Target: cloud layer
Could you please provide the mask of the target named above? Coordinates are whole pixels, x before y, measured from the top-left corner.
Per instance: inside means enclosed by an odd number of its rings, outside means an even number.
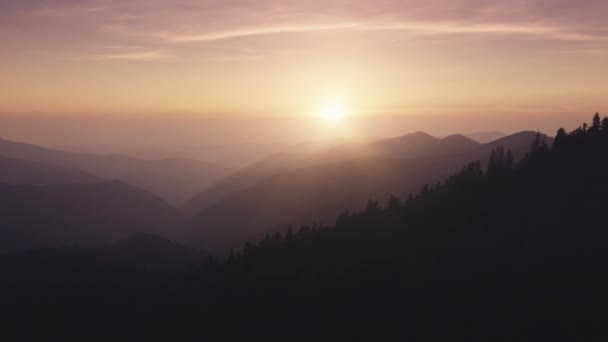
[[[608,14],[608,2],[600,0],[571,1],[567,0],[510,0],[502,1],[468,0],[440,1],[436,0],[416,1],[411,0],[399,1],[376,0],[372,1],[330,1],[262,0],[152,1],[135,0],[127,2],[114,0],[102,1],[98,0],[88,1],[62,0],[57,1],[29,0],[25,1],[3,1],[0,5],[3,31],[11,30],[16,35],[40,33],[59,42],[74,36],[80,37],[82,46],[90,51],[92,45],[115,44],[147,45],[149,51],[136,54],[128,51],[107,55],[108,59],[155,60],[179,55],[179,44],[203,43],[277,35],[294,35],[333,31],[340,32],[400,32],[410,35],[448,35],[461,34],[494,36],[499,35],[517,35],[548,40],[606,42],[608,37],[605,21]],[[173,50],[173,53],[158,53],[159,46]]]

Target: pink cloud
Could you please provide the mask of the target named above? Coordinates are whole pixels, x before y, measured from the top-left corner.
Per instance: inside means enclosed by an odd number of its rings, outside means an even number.
[[[411,35],[466,35],[487,36],[490,40],[501,35],[521,36],[547,40],[561,40],[571,42],[605,42],[608,38],[608,31],[603,29],[608,8],[608,1],[592,0],[573,1],[559,0],[507,0],[498,2],[486,0],[427,0],[423,1],[411,0],[350,0],[305,1],[295,0],[222,0],[188,1],[134,0],[127,2],[115,0],[76,1],[72,0],[28,1],[16,4],[0,5],[0,19],[4,19],[0,31],[10,29],[33,34],[42,33],[48,40],[59,44],[63,41],[81,41],[83,46],[90,44],[133,44],[146,46],[148,50],[173,49],[175,54],[179,54],[179,46],[191,43],[207,43],[238,39],[245,39],[278,34],[302,34],[337,31],[354,32],[390,32]],[[149,59],[162,57],[149,55]]]

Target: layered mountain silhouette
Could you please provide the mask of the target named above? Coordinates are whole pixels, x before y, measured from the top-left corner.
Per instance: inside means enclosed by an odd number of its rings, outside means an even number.
[[[265,233],[285,229],[289,224],[297,225],[309,222],[331,223],[334,218],[343,211],[362,209],[368,199],[373,198],[384,202],[391,195],[403,196],[419,190],[423,184],[442,181],[471,160],[487,160],[493,149],[500,146],[511,150],[516,160],[522,157],[529,149],[538,133],[529,131],[515,134],[487,144],[479,144],[461,135],[454,135],[441,139],[419,132],[400,137],[353,146],[345,146],[311,155],[285,155],[281,158],[271,157],[244,170],[221,184],[194,198],[192,206],[202,206],[202,210],[191,219],[187,240],[201,242],[206,250],[222,253],[248,239],[254,239]],[[548,144],[552,140],[545,137]]]
[[[65,169],[28,161],[10,158],[0,157],[0,182],[12,184],[41,184],[45,185],[58,184],[63,184],[94,183],[101,182],[102,178],[87,172],[76,170]]]
[[[122,155],[98,155],[73,153],[45,148],[29,144],[16,142],[0,139],[0,156],[43,164],[54,168],[82,170],[106,179],[119,179],[154,193],[177,205],[182,203],[218,180],[229,170],[225,167],[196,160],[182,158],[175,158],[159,160],[144,160]]]
[[[265,339],[320,340],[328,339],[445,340],[487,341],[492,340],[605,340],[605,267],[608,257],[605,209],[608,204],[608,117],[601,121],[597,114],[593,122],[568,133],[561,128],[553,142],[535,134],[524,158],[516,157],[506,142],[518,147],[525,132],[455,157],[462,158],[491,149],[487,162],[469,161],[440,185],[429,184],[408,198],[391,197],[386,206],[370,200],[363,211],[340,214],[331,225],[307,224],[247,242],[223,260],[194,261],[202,267],[175,268],[174,261],[193,255],[176,244],[149,234],[136,234],[116,243],[88,247],[51,249],[0,256],[0,268],[4,277],[0,285],[1,302],[5,313],[3,334],[36,341],[51,336],[67,340],[116,339],[117,335],[128,339],[169,340]],[[361,173],[389,175],[368,165],[383,165],[388,158],[365,157]],[[421,160],[441,167],[446,156],[395,161],[412,167]],[[307,169],[349,164],[352,160]],[[236,216],[242,214],[236,207],[229,215]]]
[[[120,155],[101,156],[63,152],[31,145],[0,140],[0,154],[21,158],[0,157],[0,181],[5,183],[0,188],[0,194],[9,205],[4,207],[10,229],[6,230],[7,241],[0,249],[21,249],[68,244],[86,244],[117,239],[140,230],[178,238],[183,241],[221,253],[247,239],[256,238],[265,233],[312,221],[329,223],[343,211],[361,209],[369,197],[383,201],[391,195],[405,196],[416,191],[425,183],[434,183],[442,180],[471,160],[486,160],[493,149],[501,145],[511,150],[518,159],[528,150],[536,132],[523,132],[486,144],[480,144],[462,135],[454,135],[439,139],[422,132],[416,132],[399,137],[357,144],[347,144],[311,153],[274,154],[243,169],[195,197],[185,208],[192,217],[184,227],[174,209],[155,196],[120,182],[103,182],[99,175],[119,178],[177,200],[186,195],[185,187],[192,193],[210,179],[198,181],[209,174],[209,164],[183,158],[167,159],[159,161],[142,160]],[[78,169],[91,169],[92,173]]]
[[[177,243],[154,234],[139,232],[114,242],[100,243],[84,246],[69,246],[53,248],[44,248],[7,254],[0,256],[0,265],[4,266],[4,271],[10,269],[29,273],[36,272],[45,277],[49,273],[78,272],[85,268],[97,271],[114,268],[131,271],[152,271],[156,272],[177,271],[190,271],[199,270],[209,257],[205,252],[185,247]]]
[[[497,131],[481,131],[479,132],[475,132],[463,134],[465,136],[471,139],[480,143],[488,143],[497,140],[506,136],[503,132]]]
[[[2,220],[0,227],[0,252],[23,250],[35,248],[82,244],[90,244],[113,241],[138,232],[148,232],[170,237],[179,226],[179,218],[176,210],[158,197],[120,181],[110,181],[95,184],[37,185],[18,185],[0,184],[0,216]]]
[[[209,258],[208,254],[202,251],[188,248],[176,242],[154,234],[140,232],[122,239],[113,244],[92,248],[91,250],[122,264],[126,264],[149,270],[194,270],[199,269],[205,261]]]
[[[416,132],[394,138],[378,140],[370,142],[354,144],[345,144],[332,148],[309,153],[275,153],[240,170],[192,198],[187,204],[184,209],[187,214],[193,215],[233,193],[255,184],[271,176],[282,172],[319,165],[361,158],[411,159],[422,157],[430,157],[462,153],[476,149],[480,144],[461,135],[454,135],[441,139],[436,138],[424,132]]]
[[[280,151],[290,151],[303,149],[303,146],[294,146],[278,142],[276,143],[247,143],[200,145],[156,146],[124,147],[112,147],[77,145],[60,145],[52,147],[59,150],[76,153],[93,154],[118,154],[125,155],[140,159],[149,160],[158,160],[176,158],[194,159],[221,165],[243,166],[254,162],[272,153]]]

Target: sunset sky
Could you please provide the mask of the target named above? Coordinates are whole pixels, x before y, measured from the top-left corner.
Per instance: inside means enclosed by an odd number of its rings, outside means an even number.
[[[608,87],[608,0],[513,0],[495,1],[473,0],[333,1],[267,0],[147,1],[4,0],[0,1],[0,115],[107,115],[228,117],[305,116],[320,112],[328,101],[339,102],[350,115],[420,115],[426,113],[453,115],[498,114],[520,116],[530,113],[590,113],[607,108]]]

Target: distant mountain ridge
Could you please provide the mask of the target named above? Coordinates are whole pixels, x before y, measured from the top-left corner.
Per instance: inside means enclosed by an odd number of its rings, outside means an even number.
[[[506,134],[502,132],[498,131],[481,131],[479,132],[465,133],[463,135],[473,140],[483,144],[484,143],[488,143],[494,141],[495,141],[506,136]]]
[[[175,158],[159,160],[143,160],[122,155],[98,155],[74,153],[55,150],[29,144],[16,142],[0,139],[0,156],[43,164],[57,168],[82,170],[107,179],[120,179],[161,196],[175,205],[179,205],[221,178],[227,173],[228,169],[222,166],[184,158]]]
[[[185,247],[175,242],[153,234],[139,232],[116,241],[82,246],[73,245],[3,254],[0,254],[0,268],[4,271],[9,267],[18,272],[31,274],[33,270],[40,273],[39,277],[45,277],[49,273],[65,273],[69,271],[76,273],[81,272],[83,268],[94,269],[116,267],[123,270],[148,271],[187,271],[198,270],[209,259],[209,255],[202,251]]]
[[[423,156],[431,156],[464,152],[476,148],[479,144],[463,136],[455,135],[440,139],[423,132],[414,132],[397,137],[356,144],[347,144],[312,153],[275,153],[234,173],[195,196],[185,205],[184,212],[188,215],[194,215],[201,210],[235,192],[257,183],[273,175],[283,172],[300,168],[337,162],[351,159],[373,157],[381,157],[391,159],[411,159]]]
[[[94,183],[103,181],[103,179],[90,173],[74,169],[71,170],[23,160],[8,158],[0,156],[0,182],[12,184],[42,184],[40,185],[63,184]]]
[[[0,227],[0,252],[77,244],[90,244],[114,241],[137,232],[146,232],[171,237],[181,225],[177,211],[158,197],[120,181],[111,181],[95,184],[41,185],[18,185],[0,184],[0,216],[2,220]]]
[[[191,221],[189,240],[198,241],[208,250],[222,253],[247,239],[254,239],[266,232],[285,229],[289,224],[295,225],[312,222],[328,222],[345,210],[360,210],[368,199],[374,198],[384,202],[391,194],[405,197],[409,193],[418,191],[423,184],[440,182],[472,160],[487,161],[492,150],[499,146],[512,151],[516,160],[520,159],[529,149],[536,136],[536,132],[529,131],[515,134],[487,144],[478,144],[463,136],[459,135],[438,139],[422,133],[416,133],[385,141],[371,143],[373,147],[360,154],[353,153],[349,155],[357,157],[326,163],[327,154],[321,154],[320,162],[301,167],[294,167],[286,171],[278,172],[242,189],[233,192],[202,209]],[[398,159],[386,157],[398,155],[398,147],[403,145],[403,140],[415,141],[418,149],[430,151],[429,156]],[[410,152],[410,147],[406,146],[404,156],[413,155],[418,157],[420,152]],[[367,151],[379,151],[377,156],[370,157]],[[545,138],[549,145],[553,141],[549,138]],[[335,154],[335,149],[328,154]]]
[[[168,189],[179,187],[172,182],[187,185],[199,176],[200,162],[181,158],[152,161],[144,161],[121,155],[98,156],[77,154],[47,149],[37,146],[0,140],[0,152],[36,161],[0,156],[0,180],[10,184],[0,184],[0,200],[7,204],[0,211],[6,226],[2,233],[6,239],[0,246],[0,251],[9,248],[22,249],[59,246],[65,244],[88,244],[115,240],[137,232],[146,232],[193,242],[217,252],[248,238],[256,238],[259,234],[307,222],[328,222],[344,210],[359,210],[370,197],[382,200],[393,194],[403,196],[418,190],[421,184],[439,182],[471,160],[487,160],[491,150],[499,146],[512,150],[517,160],[528,150],[537,132],[521,132],[487,144],[480,144],[462,135],[453,135],[439,139],[421,131],[394,138],[355,144],[348,144],[311,153],[282,153],[274,154],[242,170],[192,200],[190,209],[194,213],[184,228],[180,213],[156,196],[121,181],[105,181],[94,174],[76,170],[81,166],[93,169],[99,174],[120,174],[123,180],[133,179],[138,182],[161,180]],[[184,170],[171,170],[186,165]]]
[[[312,166],[339,162],[351,159],[374,157],[401,160],[413,159],[423,157],[435,157],[445,155],[452,155],[472,153],[477,149],[487,151],[479,155],[470,156],[478,159],[489,153],[482,145],[463,135],[452,135],[440,139],[423,132],[414,132],[397,137],[357,144],[345,145],[318,152],[305,154],[301,153],[279,153],[271,155],[238,171],[193,197],[185,206],[184,211],[187,215],[194,215],[231,194],[255,184],[273,175],[288,171]],[[528,136],[534,136],[536,132],[527,132]],[[518,145],[515,149],[519,150],[523,147]],[[511,144],[508,139],[503,142]],[[525,138],[525,144],[530,142]]]

